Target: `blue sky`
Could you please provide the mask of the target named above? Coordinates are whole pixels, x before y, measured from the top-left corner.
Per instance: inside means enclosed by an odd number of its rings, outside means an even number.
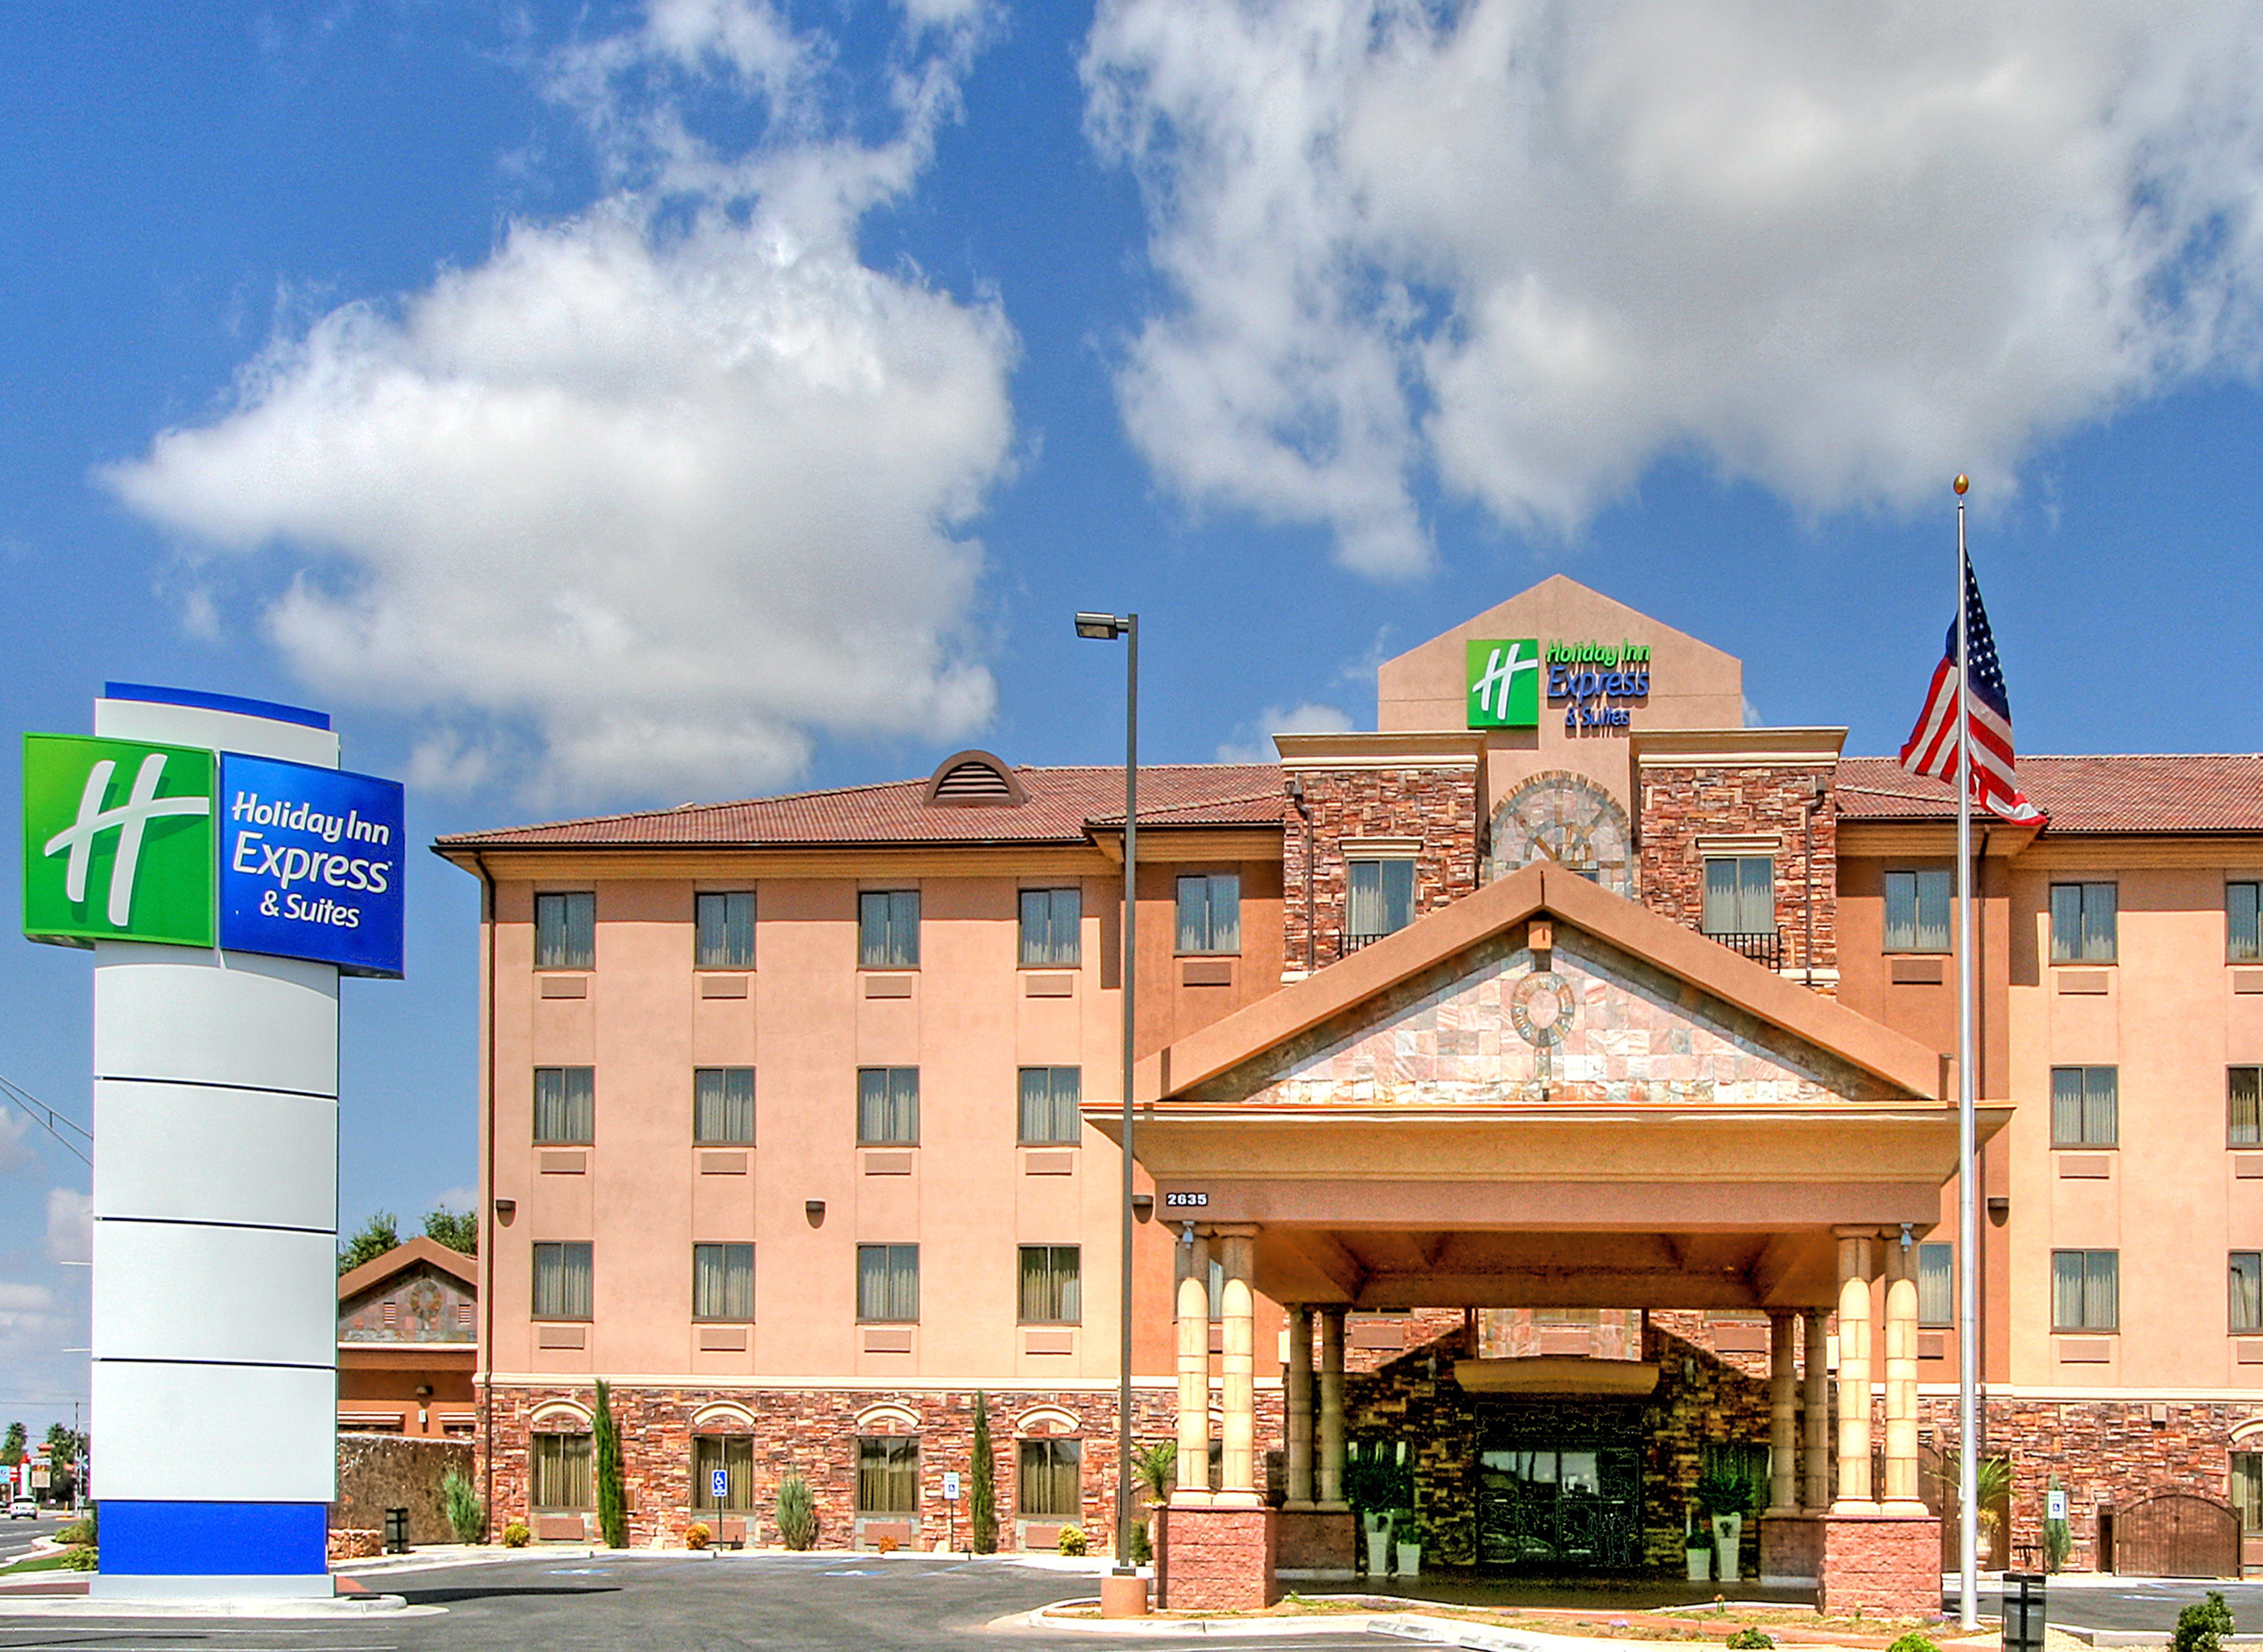
[[[330,708],[355,767],[408,779],[412,833],[916,774],[965,743],[1035,763],[1108,761],[1120,730],[1117,658],[1071,638],[1077,607],[1141,610],[1146,754],[1189,761],[1262,746],[1270,728],[1371,722],[1374,662],[1559,569],[1744,657],[1753,708],[1771,723],[1848,725],[1851,751],[1893,750],[1915,711],[1949,610],[1953,472],[1975,475],[1973,541],[2027,752],[2259,748],[2263,717],[2245,683],[2263,487],[2257,373],[2263,278],[2263,28],[2249,11],[1965,20],[1687,3],[1613,8],[1118,0],[1103,7],[675,0],[560,7],[333,3],[147,9],[98,32],[77,7],[19,7],[4,66],[0,400],[0,709],[16,729],[80,730],[105,678],[170,682]],[[437,860],[412,873],[408,980],[347,985],[343,1215],[418,1214],[474,1180],[474,888]],[[44,1421],[83,1389],[83,1168],[15,1117],[0,1129],[0,1413]],[[0,949],[0,1074],[86,1117],[87,961],[22,942]]]

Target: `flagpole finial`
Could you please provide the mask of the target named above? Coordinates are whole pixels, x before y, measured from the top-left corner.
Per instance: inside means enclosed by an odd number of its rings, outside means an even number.
[[[1968,477],[1960,473],[1955,479],[1953,485],[1954,491],[1961,499],[1966,493],[1970,485]]]

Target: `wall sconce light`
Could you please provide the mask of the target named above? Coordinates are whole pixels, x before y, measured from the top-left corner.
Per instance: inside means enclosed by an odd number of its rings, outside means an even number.
[[[1144,1223],[1152,1220],[1154,1205],[1153,1194],[1141,1193],[1133,1194],[1132,1204],[1134,1216],[1138,1221]]]
[[[1985,1201],[1988,1216],[1992,1225],[2000,1228],[2007,1222],[2011,1201],[2006,1195],[1990,1196]]]
[[[498,1198],[494,1201],[494,1208],[497,1220],[502,1225],[508,1226],[511,1224],[516,1213],[516,1201],[509,1198]]]
[[[433,1386],[427,1384],[420,1384],[414,1389],[415,1396],[420,1400],[429,1399],[434,1393]]]
[[[815,1228],[821,1226],[826,1212],[826,1201],[812,1199],[805,1201],[806,1216],[811,1227]]]

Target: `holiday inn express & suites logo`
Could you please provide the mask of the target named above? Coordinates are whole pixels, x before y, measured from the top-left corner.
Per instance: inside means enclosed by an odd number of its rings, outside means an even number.
[[[25,934],[32,938],[85,942],[105,939],[208,947],[214,941],[217,758],[212,750],[81,736],[26,734],[24,761]]]
[[[1466,642],[1467,727],[1536,728],[1539,718],[1542,661],[1538,638],[1513,639],[1471,639]]]

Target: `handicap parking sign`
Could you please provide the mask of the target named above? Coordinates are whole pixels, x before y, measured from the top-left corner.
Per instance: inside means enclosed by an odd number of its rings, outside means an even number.
[[[728,1470],[723,1468],[717,1468],[711,1470],[711,1495],[719,1499],[726,1497],[728,1494]]]

